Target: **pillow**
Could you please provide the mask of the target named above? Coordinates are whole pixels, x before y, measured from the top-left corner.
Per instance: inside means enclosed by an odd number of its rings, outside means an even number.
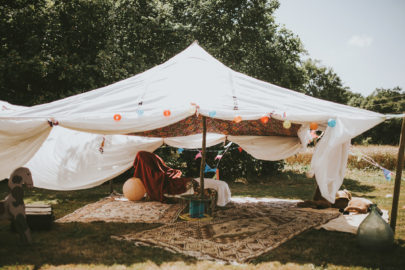
[[[367,213],[369,207],[372,203],[370,200],[362,198],[357,197],[353,197],[349,202],[348,206],[344,209],[344,211],[360,213]]]

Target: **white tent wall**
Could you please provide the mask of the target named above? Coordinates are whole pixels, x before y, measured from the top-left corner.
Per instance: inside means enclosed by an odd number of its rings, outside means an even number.
[[[51,118],[58,122],[60,127],[95,134],[93,139],[88,138],[88,144],[93,144],[95,148],[90,151],[99,151],[93,140],[99,140],[96,134],[106,134],[115,135],[148,131],[168,126],[195,114],[193,103],[198,105],[200,115],[230,121],[239,116],[244,120],[256,120],[271,113],[274,119],[285,120],[308,127],[310,122],[317,122],[325,134],[315,151],[312,163],[317,182],[324,197],[333,203],[335,193],[342,183],[348,154],[346,150],[351,138],[371,128],[385,119],[385,115],[318,99],[261,81],[231,70],[210,55],[194,42],[190,47],[162,64],[135,76],[102,88],[46,104],[29,107],[6,106],[0,115],[0,179],[8,177],[14,168],[22,165],[31,159],[44,141],[51,129],[47,122]],[[234,135],[233,139],[254,156],[272,160],[282,158],[293,154],[307,144],[302,138],[280,138],[276,136],[265,138],[240,138]],[[117,164],[106,162],[105,166],[119,166],[114,169],[108,169],[106,175],[100,172],[93,177],[88,176],[88,183],[80,184],[80,188],[91,186],[110,178],[129,167],[130,163],[129,158],[124,160],[118,159]],[[61,185],[71,188],[77,185],[71,183],[61,184],[67,180],[44,178],[43,185],[55,188]],[[199,141],[196,137],[183,140],[167,138],[166,143],[178,146],[195,144]],[[124,142],[129,144],[127,148],[134,147],[132,154],[142,147],[135,137]],[[45,153],[27,163],[41,166],[36,159],[46,162]],[[326,125],[329,118],[336,120],[336,126],[332,128]],[[66,143],[75,143],[76,135],[70,135]],[[170,110],[172,114],[168,117],[163,116],[163,110]],[[43,147],[48,155],[51,150],[47,142]],[[282,145],[290,147],[289,151],[281,147],[280,140],[286,141]],[[117,114],[121,116],[120,121],[115,121],[113,116]],[[119,150],[119,140],[113,140]],[[74,157],[78,160],[86,160],[81,156]],[[84,145],[77,144],[78,149],[83,149]],[[58,155],[63,157],[63,151],[58,151]],[[52,175],[63,175],[63,171]],[[46,170],[50,169],[42,167],[41,171]],[[96,166],[88,169],[93,171]],[[216,112],[213,117],[210,112]]]
[[[71,130],[55,126],[51,133],[40,149],[34,156],[25,166],[31,170],[35,187],[57,190],[73,190],[89,188],[99,185],[108,180],[122,173],[132,166],[132,163],[137,152],[142,150],[152,152],[162,145],[163,140],[159,138],[145,138],[121,135],[110,135],[106,136],[82,132]],[[99,150],[104,138],[104,142],[103,153]]]
[[[201,147],[201,134],[161,139],[162,138],[148,138],[135,136],[115,135],[99,135],[71,130],[55,126],[41,148],[25,166],[31,169],[35,187],[57,190],[74,190],[94,187],[120,174],[130,168],[138,151],[147,151],[152,152],[164,143],[170,146],[195,149]],[[273,157],[278,156],[283,158],[291,155],[301,149],[301,143],[295,138],[278,137],[274,138],[259,136],[229,136],[229,140],[239,144],[248,151],[259,157]],[[226,135],[207,133],[207,148],[225,141]],[[104,139],[103,152],[98,151]],[[298,148],[291,147],[294,143]]]

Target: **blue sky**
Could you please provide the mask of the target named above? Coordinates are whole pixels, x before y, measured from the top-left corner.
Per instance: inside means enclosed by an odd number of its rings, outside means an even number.
[[[398,86],[405,90],[405,1],[398,0],[280,0],[280,8],[275,12],[276,22],[284,26],[299,36],[310,58],[320,60],[322,65],[332,68],[341,78],[345,86],[350,87],[351,91],[360,93],[366,96],[377,88],[391,88]]]

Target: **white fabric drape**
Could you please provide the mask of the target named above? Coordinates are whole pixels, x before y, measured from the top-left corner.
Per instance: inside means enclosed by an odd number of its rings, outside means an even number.
[[[227,203],[231,201],[231,192],[227,183],[223,181],[219,181],[215,179],[209,178],[205,178],[204,180],[204,184],[205,188],[211,188],[216,190],[218,195],[217,201],[217,205],[222,207],[226,205]],[[195,178],[195,180],[199,183],[200,183],[200,179],[199,178]]]
[[[335,202],[335,195],[343,182],[343,179],[345,174],[350,144],[350,139],[358,135],[367,130],[370,125],[374,126],[381,122],[381,120],[377,118],[371,118],[359,117],[355,118],[341,117],[336,117],[336,127],[327,127],[322,138],[315,148],[311,163],[311,167],[315,175],[322,196],[331,202]]]
[[[166,138],[164,139],[164,143],[165,143],[170,146],[180,148],[201,148],[202,146],[202,134],[195,134],[195,135]],[[207,133],[206,138],[206,147],[214,146],[214,145],[225,142],[226,136],[221,134]]]
[[[228,139],[233,142],[239,145],[247,152],[257,159],[268,160],[274,161],[284,159],[288,157],[297,153],[302,147],[299,139],[294,137],[289,137],[271,136],[267,137],[263,136],[229,136]]]
[[[130,168],[138,151],[144,150],[152,152],[162,145],[163,140],[159,138],[145,138],[132,136],[116,135],[106,135],[102,154],[99,149],[103,141],[103,136],[95,134],[81,132],[67,129],[60,127],[54,127],[50,135],[39,151],[35,155],[25,166],[31,170],[35,187],[57,190],[73,190],[89,188],[96,186],[120,174]]]

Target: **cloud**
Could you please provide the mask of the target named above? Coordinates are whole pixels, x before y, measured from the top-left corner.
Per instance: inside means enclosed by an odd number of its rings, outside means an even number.
[[[373,42],[373,38],[369,36],[365,35],[354,35],[349,39],[348,44],[351,46],[362,48],[368,47],[371,46],[372,42]]]

